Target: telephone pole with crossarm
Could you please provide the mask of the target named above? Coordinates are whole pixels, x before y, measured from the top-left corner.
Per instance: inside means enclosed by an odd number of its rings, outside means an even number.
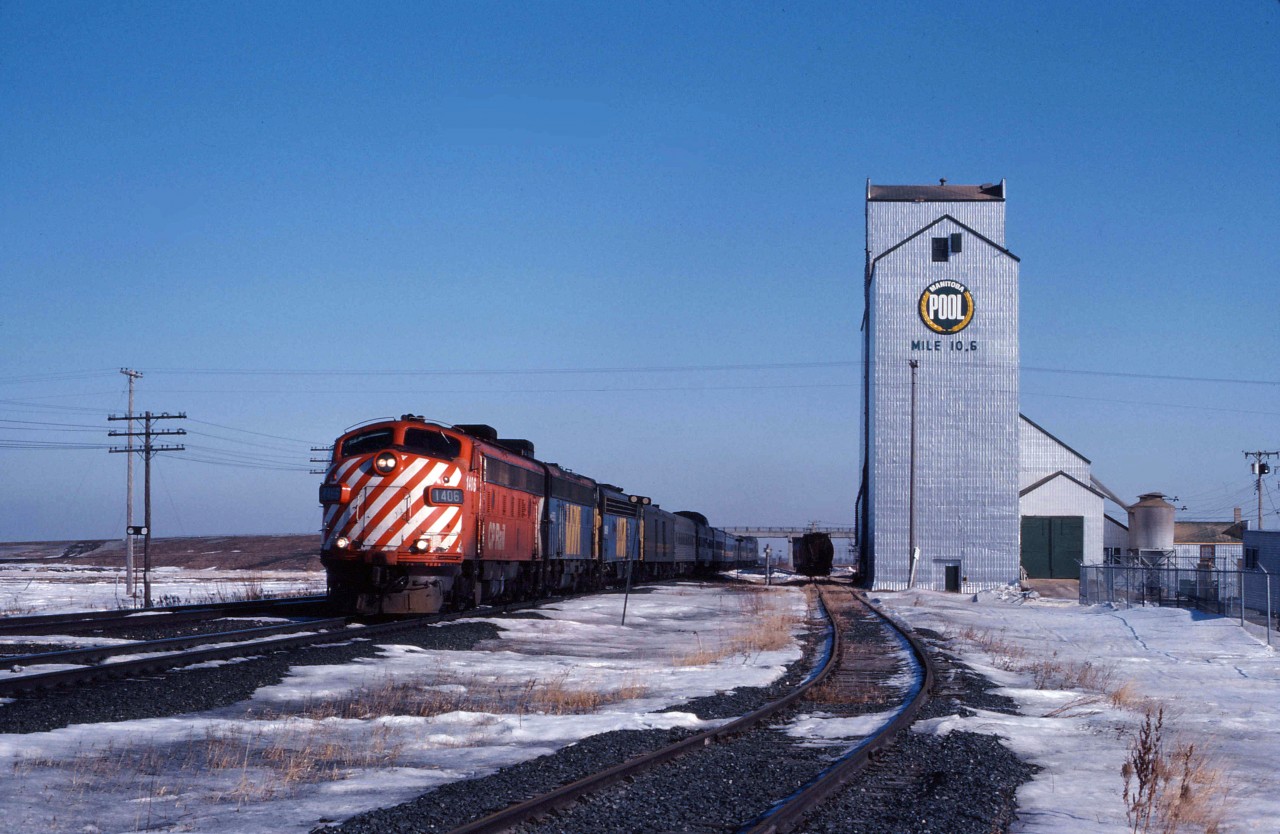
[[[144,463],[144,525],[140,527],[130,526],[127,531],[129,536],[143,536],[143,566],[144,608],[152,608],[152,600],[149,573],[150,566],[149,545],[151,534],[151,461],[156,453],[164,451],[182,451],[186,446],[171,444],[155,444],[152,439],[163,436],[186,435],[185,429],[162,430],[154,428],[156,421],[170,419],[186,419],[186,413],[173,414],[165,413],[156,414],[149,411],[135,416],[130,409],[130,414],[125,416],[109,415],[108,421],[130,420],[128,431],[110,431],[108,436],[129,438],[129,445],[123,448],[112,447],[109,452],[130,454],[136,452],[142,455]],[[143,423],[143,431],[133,431],[133,420]],[[132,441],[135,436],[143,439],[142,447],[134,447]]]

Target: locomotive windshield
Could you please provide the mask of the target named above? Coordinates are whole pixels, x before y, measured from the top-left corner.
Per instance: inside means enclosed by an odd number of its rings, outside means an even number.
[[[389,428],[383,428],[361,433],[348,438],[342,445],[342,456],[346,457],[374,452],[389,447],[393,444],[393,431]]]
[[[439,431],[415,428],[409,428],[405,430],[404,447],[409,451],[427,455],[432,457],[448,459],[456,459],[461,451],[461,442]]]

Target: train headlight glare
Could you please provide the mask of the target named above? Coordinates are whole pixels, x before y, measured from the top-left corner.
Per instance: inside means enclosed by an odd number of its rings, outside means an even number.
[[[418,539],[413,545],[413,549],[417,552],[422,553],[427,551],[429,547],[429,543],[427,539],[423,538],[424,539]]]
[[[378,474],[386,475],[394,471],[398,463],[398,458],[394,453],[385,451],[378,454],[374,460],[373,467]]]
[[[348,548],[350,544],[350,539],[344,536],[340,536],[335,541],[335,546],[337,549],[344,550]]]

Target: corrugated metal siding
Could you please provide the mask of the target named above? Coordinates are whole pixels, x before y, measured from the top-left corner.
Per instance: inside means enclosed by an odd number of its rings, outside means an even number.
[[[1005,248],[1005,202],[872,202],[867,205],[872,217],[869,226],[868,248],[873,259],[943,215],[950,215]]]
[[[1082,516],[1084,520],[1083,560],[1085,564],[1097,564],[1103,561],[1103,498],[1067,478],[1059,477],[1022,497],[1019,504],[1020,516]]]
[[[1019,419],[1019,455],[1020,459],[1019,488],[1021,490],[1047,476],[1063,471],[1085,483],[1090,483],[1090,465],[1065,447],[1025,420]]]
[[[1240,555],[1243,559],[1243,548],[1258,548],[1258,565],[1269,573],[1272,578],[1272,612],[1280,607],[1280,582],[1276,579],[1280,574],[1280,531],[1245,531]],[[1250,573],[1245,583],[1245,605],[1256,610],[1267,610],[1266,586],[1261,569]]]
[[[1126,549],[1128,545],[1128,530],[1112,519],[1104,515],[1103,520],[1103,547],[1118,548],[1122,550]]]
[[[955,223],[944,221],[877,262],[873,271],[868,323],[871,340],[869,392],[871,469],[869,473],[868,506],[873,588],[904,588],[908,578],[908,481],[910,422],[910,359],[918,360],[916,539],[922,553],[916,576],[916,587],[944,589],[944,564],[960,562],[964,591],[996,586],[1018,579],[1019,571],[1018,468],[1018,263],[1013,259],[967,233],[963,251],[946,262],[931,262],[931,238],[964,231]],[[946,213],[1004,245],[1004,203],[869,203],[868,244],[874,258]],[[954,336],[940,336],[923,325],[917,307],[921,293],[933,281],[948,278],[963,282],[973,294],[975,314],[967,328]],[[941,351],[912,350],[913,339],[943,346]],[[952,343],[979,342],[977,351],[952,351]]]
[[[1214,549],[1214,568],[1224,570],[1238,570],[1243,556],[1243,544],[1232,544],[1216,543],[1212,545]],[[1201,557],[1201,544],[1178,544],[1174,544],[1175,566],[1181,568],[1198,568]]]

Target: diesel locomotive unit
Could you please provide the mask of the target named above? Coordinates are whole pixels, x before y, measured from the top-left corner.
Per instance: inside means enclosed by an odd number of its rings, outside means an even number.
[[[696,512],[670,513],[645,499],[534,457],[534,445],[527,440],[501,439],[489,425],[438,425],[413,414],[398,419],[376,421],[353,428],[338,438],[320,491],[323,519],[321,558],[327,572],[329,599],[342,611],[371,615],[432,613],[447,608],[463,608],[489,601],[531,598],[557,591],[597,588],[626,578],[659,579],[756,565],[758,558],[757,540],[725,534]]]

